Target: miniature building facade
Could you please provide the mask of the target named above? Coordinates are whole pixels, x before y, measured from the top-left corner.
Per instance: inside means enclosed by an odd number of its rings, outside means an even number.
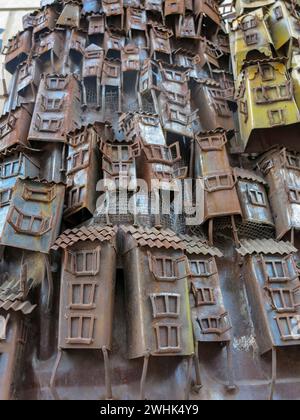
[[[297,349],[299,343],[299,282],[300,230],[299,127],[300,117],[299,38],[299,4],[293,0],[235,0],[229,4],[216,0],[42,0],[40,8],[24,16],[23,29],[4,45],[4,67],[12,80],[5,92],[5,104],[0,123],[0,399],[60,399],[155,400],[299,399],[300,373]],[[272,367],[272,378],[266,378]]]

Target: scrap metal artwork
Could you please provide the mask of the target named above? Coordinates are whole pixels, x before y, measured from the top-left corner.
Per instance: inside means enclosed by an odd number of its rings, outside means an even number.
[[[3,71],[9,71],[11,81],[0,122],[0,399],[142,399],[161,400],[300,399],[299,324],[300,223],[300,8],[297,0],[237,0],[230,3],[217,0],[41,0],[41,8],[23,17],[23,30],[10,39],[4,49]]]

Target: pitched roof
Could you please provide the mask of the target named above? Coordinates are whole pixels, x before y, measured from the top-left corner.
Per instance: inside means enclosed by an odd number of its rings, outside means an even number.
[[[234,168],[234,174],[235,174],[237,178],[252,181],[257,182],[262,184],[267,185],[267,183],[265,179],[261,176],[257,174],[257,173],[253,171],[240,168],[236,168],[238,167]]]
[[[194,254],[209,255],[215,257],[222,257],[223,255],[221,251],[218,248],[209,246],[207,243],[205,238],[200,238],[196,236],[183,235],[179,235],[184,245],[184,248],[187,254]]]
[[[53,250],[57,250],[60,248],[65,249],[73,245],[78,242],[90,241],[94,242],[94,241],[98,240],[102,242],[106,241],[110,241],[115,238],[117,232],[117,228],[109,227],[111,226],[95,225],[89,226],[84,226],[70,230],[66,230],[61,236],[59,236],[52,247]]]
[[[130,226],[121,226],[120,229],[124,232],[131,235],[139,246],[143,247],[144,246],[161,249],[162,248],[180,250],[184,251],[188,254],[198,254],[222,257],[222,253],[217,248],[211,247],[207,244],[205,238],[199,238],[198,236],[178,235],[169,229],[163,230],[159,230],[155,228],[138,227]]]
[[[21,312],[25,315],[27,315],[33,312],[37,305],[33,305],[27,300],[25,295],[28,295],[28,290],[25,294],[21,287],[21,283],[20,279],[12,279],[14,280],[9,280],[3,283],[0,287],[0,308],[6,311],[10,311]],[[31,289],[32,283],[29,287],[29,291]]]
[[[244,239],[240,241],[241,243],[241,247],[237,249],[238,253],[243,256],[255,254],[266,254],[264,255],[270,254],[275,255],[273,254],[288,255],[297,252],[297,249],[289,242],[280,241],[280,242],[276,241],[272,239],[260,239],[252,240],[248,239]]]
[[[159,230],[154,228],[127,226],[122,225],[119,229],[123,232],[131,235],[139,246],[146,246],[152,248],[163,248],[167,249],[184,250],[185,246],[180,238],[173,231],[169,229],[163,230]]]

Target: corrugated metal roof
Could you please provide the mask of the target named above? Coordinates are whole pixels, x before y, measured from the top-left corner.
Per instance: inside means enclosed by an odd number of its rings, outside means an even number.
[[[154,228],[127,226],[122,225],[119,229],[124,232],[131,235],[139,246],[147,246],[151,248],[157,248],[159,249],[163,248],[167,249],[184,250],[185,246],[182,240],[173,231],[169,229],[163,230],[159,230]]]
[[[107,226],[97,225],[92,225],[90,226],[84,226],[70,230],[66,230],[55,242],[52,248],[53,250],[57,250],[60,248],[64,249],[69,247],[80,241],[83,242],[88,240],[94,242],[96,239],[102,242],[107,241],[111,241],[115,237],[117,232],[117,228]]]
[[[238,253],[243,256],[255,254],[263,254],[267,255],[270,254],[274,255],[275,254],[286,255],[297,252],[297,249],[289,242],[280,241],[280,242],[276,241],[272,239],[264,239],[248,240],[244,239],[240,241],[241,243],[241,247],[237,249]]]
[[[257,173],[253,171],[240,168],[234,168],[234,173],[239,179],[243,179],[260,183],[266,185],[267,185],[267,183],[265,179],[261,176],[257,174]]]
[[[209,246],[204,238],[200,238],[196,236],[183,235],[179,235],[184,245],[186,253],[190,254],[194,254],[209,255],[215,257],[222,257],[223,255],[221,251],[218,248]]]
[[[13,279],[7,281],[0,286],[0,308],[6,311],[10,311],[21,312],[25,315],[27,315],[33,312],[37,305],[32,305],[26,298],[24,290],[21,289],[21,283],[20,279]],[[27,295],[33,283],[31,284],[26,292],[26,296]]]

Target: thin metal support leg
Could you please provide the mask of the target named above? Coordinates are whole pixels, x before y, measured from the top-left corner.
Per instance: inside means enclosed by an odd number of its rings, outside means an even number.
[[[113,400],[112,388],[111,371],[110,361],[108,351],[106,347],[103,347],[102,350],[104,358],[105,374],[105,378],[106,396],[106,400]]]
[[[193,355],[189,357],[188,366],[187,379],[187,383],[185,393],[185,400],[187,400],[187,402],[190,398],[190,396],[192,381],[192,371],[193,365],[194,355]]]
[[[147,354],[144,358],[144,363],[142,376],[140,386],[140,400],[145,400],[145,388],[147,377],[149,365],[150,354]]]
[[[201,373],[199,355],[199,344],[197,340],[195,346],[195,352],[194,359],[196,378],[196,382],[194,385],[194,391],[198,393],[203,386],[201,377]]]
[[[272,379],[270,387],[270,394],[269,399],[271,402],[274,398],[275,389],[277,380],[277,352],[276,348],[273,348],[272,351]]]
[[[50,382],[50,389],[52,393],[55,400],[60,400],[60,398],[55,387],[55,380],[56,376],[62,357],[63,352],[61,348],[60,350],[59,348],[56,360],[51,377]]]
[[[229,391],[233,391],[236,390],[235,379],[234,381],[233,364],[233,356],[231,342],[227,342],[226,346],[227,352],[227,360],[228,378],[228,385],[227,387]]]

